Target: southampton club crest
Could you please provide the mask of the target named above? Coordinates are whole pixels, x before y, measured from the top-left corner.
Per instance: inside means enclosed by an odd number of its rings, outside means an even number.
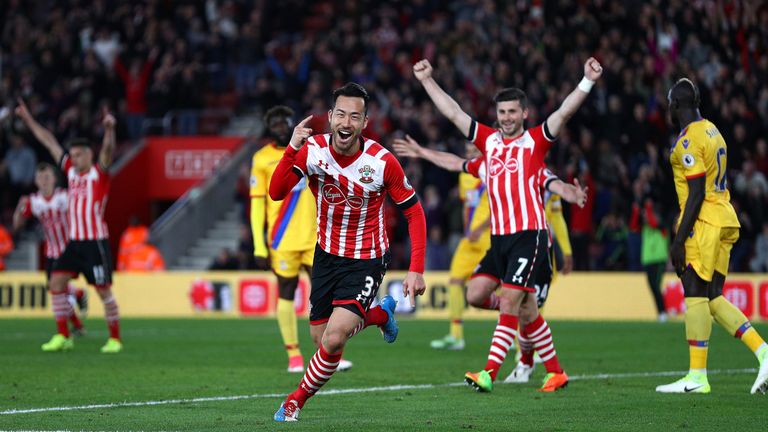
[[[363,183],[368,184],[374,181],[373,177],[372,176],[375,172],[375,170],[368,165],[364,165],[362,168],[358,169],[358,173],[359,172],[361,176],[358,180]]]

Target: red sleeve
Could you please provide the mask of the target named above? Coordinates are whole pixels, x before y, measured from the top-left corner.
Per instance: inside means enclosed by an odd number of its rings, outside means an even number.
[[[645,205],[646,219],[648,223],[651,227],[656,229],[659,227],[659,223],[653,210],[653,206],[649,203]]]
[[[395,203],[399,205],[404,203],[416,195],[404,172],[399,162],[391,153],[387,153],[382,159],[385,161],[384,178],[384,187],[387,192],[392,198]]]
[[[639,232],[640,230],[639,218],[640,214],[640,209],[638,204],[634,203],[632,206],[632,211],[629,224],[629,230],[632,232]]]
[[[306,173],[307,144],[297,151],[292,146],[288,145],[271,178],[269,188],[269,194],[272,200],[277,201],[284,199],[292,189]]]
[[[151,71],[153,66],[153,62],[151,61],[146,61],[143,66],[142,71],[140,77],[140,79],[142,86],[145,86],[150,76]]]
[[[128,80],[129,76],[127,69],[125,67],[119,57],[116,57],[114,64],[114,67],[116,72],[121,79],[121,80],[126,81]]]
[[[423,274],[425,265],[426,235],[426,221],[424,212],[420,202],[417,201],[415,204],[405,209],[403,213],[407,220],[410,239],[411,241],[411,255],[409,271]]]
[[[31,205],[31,196],[27,195],[22,197],[24,203],[23,207],[20,207],[19,210],[21,214],[24,218],[29,218],[33,216],[32,214]],[[21,205],[21,201],[20,199],[20,203]]]
[[[464,165],[464,171],[469,174],[477,178],[483,179],[480,172],[481,168],[484,161],[484,156],[480,156],[473,159],[466,161]]]
[[[488,137],[497,131],[489,126],[485,125],[473,120],[471,125],[469,134],[468,139],[470,139],[480,151],[484,154],[486,153],[486,142]]]
[[[543,123],[533,128],[528,129],[528,133],[534,141],[534,153],[539,154],[542,161],[544,160],[544,156],[546,155],[555,139],[552,137],[547,136],[547,134],[544,129],[544,123]]]
[[[65,178],[66,178],[68,171],[71,167],[72,165],[71,158],[70,158],[68,153],[65,152],[62,156],[62,158],[60,162],[60,166],[64,174]]]

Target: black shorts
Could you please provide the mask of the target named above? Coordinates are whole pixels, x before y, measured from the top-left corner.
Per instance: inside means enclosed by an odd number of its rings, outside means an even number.
[[[491,236],[491,245],[472,277],[485,276],[494,279],[506,288],[518,289],[529,292],[536,292],[536,285],[548,284],[551,282],[552,272],[548,245],[549,241],[548,232],[544,230],[529,230],[507,235],[497,235]]]
[[[564,256],[557,243],[554,243],[550,249],[549,253],[551,266],[551,271],[549,276],[542,272],[542,279],[534,282],[534,285],[538,307],[543,308],[547,300],[552,281],[552,276],[557,269],[562,267],[564,260]]]
[[[388,266],[390,259],[390,255],[387,251],[384,256],[374,259],[357,259],[341,257],[327,253],[317,245],[315,252],[311,280],[310,307],[310,324],[315,325],[327,322],[330,317],[334,307],[343,307],[364,318],[366,313],[372,302],[377,297],[379,288]]]
[[[45,269],[46,275],[46,282],[50,282],[52,272],[54,267],[57,260],[57,258],[46,257]]]
[[[89,284],[98,287],[112,284],[112,259],[109,244],[107,240],[87,240],[85,241],[70,241],[62,254],[55,262],[52,267],[52,273],[68,273],[73,277],[77,277],[81,272]]]

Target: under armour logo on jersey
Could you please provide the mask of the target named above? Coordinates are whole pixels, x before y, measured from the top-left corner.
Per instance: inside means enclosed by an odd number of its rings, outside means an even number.
[[[325,170],[326,170],[329,168],[329,164],[328,163],[323,161],[324,160],[318,160],[317,165],[321,168]]]
[[[332,184],[325,184],[322,189],[322,196],[325,202],[332,205],[348,204],[352,209],[361,209],[364,204],[364,198],[353,196],[347,196],[338,185]]]
[[[516,275],[512,277],[512,281],[513,283],[522,284],[523,281],[522,276],[518,276]]]

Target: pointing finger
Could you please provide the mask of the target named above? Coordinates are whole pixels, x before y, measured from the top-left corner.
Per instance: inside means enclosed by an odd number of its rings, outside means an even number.
[[[302,120],[297,126],[297,128],[300,127],[304,127],[307,122],[312,119],[313,115],[309,115],[309,116]]]

